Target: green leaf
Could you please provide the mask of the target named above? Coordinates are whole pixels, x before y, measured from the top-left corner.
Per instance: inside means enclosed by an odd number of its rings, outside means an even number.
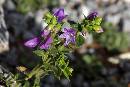
[[[65,76],[69,81],[69,75],[70,77],[73,71],[73,69],[69,67],[65,67],[67,68],[62,69]]]
[[[58,59],[57,62],[58,66],[62,72],[65,77],[69,80],[69,76],[71,76],[73,69],[69,67],[68,68],[69,62],[70,61],[66,62],[64,57],[65,55],[64,54],[60,56],[62,57]]]
[[[73,28],[78,30],[78,24],[77,23],[73,24],[69,24],[68,22],[68,26],[69,25]]]
[[[42,50],[36,50],[32,52],[34,53],[38,56],[42,56],[46,53]]]
[[[57,24],[57,20],[56,17],[53,16],[51,20],[51,24],[56,25]]]
[[[55,27],[56,27],[56,29],[60,30],[62,26],[62,25],[58,23]]]
[[[47,24],[51,24],[50,23],[53,17],[53,15],[49,12],[45,14],[44,19]]]
[[[33,87],[40,87],[40,77],[36,77],[38,78],[35,78]],[[29,87],[29,86],[28,85],[28,87]]]
[[[53,24],[49,24],[49,28],[52,29],[53,29],[55,25]]]
[[[30,83],[27,81],[24,82],[26,83],[22,86],[25,87],[30,87]]]
[[[63,49],[65,49],[63,45],[58,47],[58,51],[61,52],[65,50]]]
[[[28,77],[24,79],[27,80],[31,78],[35,75],[40,71],[41,71],[41,67],[43,66],[36,65],[38,66],[34,67],[32,71],[26,74],[27,76]]]
[[[50,19],[54,16],[49,12],[48,11],[45,15],[46,20],[47,19]]]
[[[82,27],[81,24],[78,23],[78,31],[81,32],[82,31]]]
[[[93,28],[94,31],[96,32],[100,30],[102,28],[100,26],[96,25],[94,25]]]
[[[100,17],[96,17],[95,20],[94,20],[96,25],[100,25],[102,21],[102,18]]]
[[[77,35],[76,40],[77,47],[78,46],[80,46],[84,44],[85,40],[83,36],[81,35]]]

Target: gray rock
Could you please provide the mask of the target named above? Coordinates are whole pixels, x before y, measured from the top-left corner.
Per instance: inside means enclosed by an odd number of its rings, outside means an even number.
[[[0,70],[2,70],[2,74],[0,71],[0,73],[2,77],[0,77],[1,78],[6,78],[4,80],[12,84],[8,84],[9,86],[10,87],[17,87],[15,86],[19,84],[16,84],[16,82],[14,78],[13,77],[12,73],[6,68],[1,65],[0,66]],[[0,83],[0,87],[4,87],[6,87],[2,85],[2,86],[1,85]]]
[[[6,0],[5,4],[4,4],[7,9],[10,10],[15,10],[16,8],[16,7],[12,0]]]
[[[90,87],[88,83],[86,82],[84,82],[83,85],[83,87]]]
[[[98,8],[98,6],[96,2],[96,0],[88,0],[87,2],[86,0],[86,5],[92,9],[94,9]]]
[[[128,17],[130,20],[130,8],[124,11],[123,12],[122,17],[127,19]]]
[[[130,19],[124,19],[123,27],[123,31],[126,32],[130,32]]]
[[[125,0],[123,1],[130,4],[130,0]]]
[[[106,21],[110,22],[115,25],[117,25],[119,22],[121,18],[121,14],[111,15],[113,14],[108,14],[106,17]]]
[[[11,48],[10,52],[8,53],[6,57],[7,57],[7,60],[11,60],[8,62],[12,65],[16,65],[17,61],[16,63],[16,58],[19,56],[15,54],[17,54],[17,50],[14,46],[14,48]]]
[[[2,6],[4,4],[5,0],[0,0],[0,6]]]
[[[25,17],[22,15],[18,13],[14,12],[10,12],[10,15],[8,15],[9,13],[6,14],[6,20],[7,18],[6,22],[7,20],[7,26],[9,29],[9,31],[13,31],[15,33],[13,35],[16,37],[22,32],[27,29],[27,25],[25,21]],[[11,28],[10,29],[10,27],[11,27]],[[10,30],[11,29],[13,30]]]
[[[4,19],[4,10],[3,12],[2,3],[5,1],[2,0],[3,2],[0,1],[0,53],[1,53],[5,51],[9,50],[9,41],[8,43],[9,37],[9,33],[8,33]]]
[[[65,79],[62,79],[61,81],[62,85],[66,86],[64,87],[69,87],[69,80]]]
[[[103,80],[100,80],[92,82],[92,87],[105,87],[105,81]]]

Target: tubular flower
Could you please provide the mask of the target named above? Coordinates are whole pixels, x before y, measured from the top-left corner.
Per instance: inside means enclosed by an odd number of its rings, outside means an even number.
[[[31,39],[24,43],[24,45],[30,48],[33,48],[37,46],[40,41],[41,40],[37,37],[36,37],[32,39]]]
[[[94,11],[95,12],[91,12],[87,17],[87,19],[91,20],[97,17],[98,13]]]
[[[40,49],[47,49],[51,46],[50,45],[52,42],[53,41],[50,35],[45,39],[45,40],[41,46],[40,45]]]
[[[65,42],[64,45],[66,46],[70,43],[75,43],[75,39],[76,31],[75,30],[70,28],[71,29],[64,28],[62,32],[64,33],[59,36],[61,38],[65,38]]]
[[[40,37],[35,37],[32,39],[31,39],[24,43],[24,45],[30,48],[33,48],[37,46],[40,46],[40,49],[48,49],[49,48],[51,43],[52,43],[52,39],[50,35],[49,36],[50,31],[46,30],[43,30],[41,33],[41,39],[43,36],[44,40],[43,43],[40,39]]]
[[[57,18],[57,21],[60,22],[64,19],[67,15],[64,14],[64,9],[62,8],[60,8],[54,11],[54,16],[58,17]]]

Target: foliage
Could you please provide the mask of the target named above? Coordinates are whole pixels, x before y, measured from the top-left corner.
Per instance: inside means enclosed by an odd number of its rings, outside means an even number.
[[[40,79],[43,78],[48,75],[52,75],[59,79],[63,77],[63,78],[67,78],[69,80],[73,70],[69,65],[69,59],[67,55],[71,52],[78,47],[79,47],[85,42],[84,35],[85,34],[89,32],[95,32],[100,33],[100,29],[102,32],[102,29],[100,28],[101,18],[96,15],[91,20],[86,17],[86,18],[79,23],[72,24],[65,20],[66,16],[64,13],[64,9],[61,8],[56,11],[56,12],[52,14],[49,12],[47,12],[43,18],[44,22],[48,24],[47,25],[45,29],[41,31],[41,33],[37,36],[32,39],[31,39],[25,43],[25,46],[32,48],[34,48],[33,53],[37,55],[42,60],[31,70],[26,69],[26,67],[22,66],[17,67],[20,73],[17,74],[15,80],[18,85],[25,87],[40,87]],[[66,24],[66,23],[71,25],[73,25],[69,28],[63,28],[63,25]],[[76,28],[75,26],[79,26]]]
[[[102,45],[102,46],[107,48],[109,50],[115,50],[122,51],[126,50],[129,46],[129,38],[128,33],[118,31],[116,26],[114,26],[110,23],[107,23],[107,22],[103,24],[103,28],[104,28],[106,32],[102,33],[101,35],[97,35],[94,37],[96,41]]]

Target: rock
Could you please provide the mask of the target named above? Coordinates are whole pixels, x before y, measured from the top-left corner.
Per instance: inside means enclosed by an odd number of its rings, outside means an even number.
[[[124,11],[123,12],[122,17],[128,19],[130,19],[130,8]]]
[[[65,79],[62,79],[61,82],[62,85],[64,85],[64,87],[69,87],[69,80]]]
[[[125,77],[125,82],[128,82],[126,83],[130,82],[130,73],[126,73],[124,77]]]
[[[7,30],[12,31],[10,33],[14,32],[13,33],[13,36],[18,37],[16,36],[20,35],[20,33],[27,29],[27,25],[25,21],[25,17],[22,15],[16,12],[7,12],[6,15],[6,20],[7,26],[9,29]],[[11,15],[8,15],[9,14]]]
[[[39,10],[35,13],[35,20],[37,27],[39,27],[40,30],[45,28],[48,24],[44,22],[43,18],[44,14],[48,11],[47,10],[46,8],[44,11],[41,9]]]
[[[80,5],[82,6],[79,8],[80,15],[81,14],[80,18],[83,19],[85,15],[87,17],[89,15],[90,9],[84,5]]]
[[[130,52],[126,52],[128,53],[124,53],[113,57],[109,57],[108,60],[110,62],[114,64],[118,64],[123,60],[130,60]]]
[[[6,0],[6,1],[4,5],[5,8],[9,10],[15,10],[16,8],[16,7],[12,0]]]
[[[86,4],[85,2],[86,6],[87,6],[92,9],[94,9],[98,8],[98,6],[96,2],[96,0],[88,0],[87,2],[86,0]]]
[[[130,19],[124,19],[123,27],[123,31],[126,32],[130,32]]]
[[[13,65],[17,65],[17,61],[16,60],[18,57],[19,56],[15,54],[18,54],[18,52],[16,48],[14,47],[15,48],[11,48],[10,52],[6,55],[7,59],[7,60],[11,60],[9,62],[9,64]]]
[[[123,0],[127,3],[130,3],[130,0]]]
[[[110,22],[115,25],[117,25],[119,22],[121,18],[121,14],[111,15],[113,14],[108,14],[106,17],[106,21]]]
[[[83,87],[90,87],[88,83],[86,82],[84,82],[83,85]]]
[[[92,83],[92,87],[105,87],[105,81],[103,80],[96,80],[98,81],[93,81]]]
[[[0,0],[0,6],[2,6],[4,4],[5,0]]]
[[[74,84],[74,87],[84,87],[82,86],[83,84],[83,76],[80,74],[76,76]]]
[[[13,77],[12,73],[7,69],[1,65],[0,66],[0,70],[3,72],[0,72],[1,75],[0,76],[3,76],[1,77],[0,78],[5,78],[4,79],[4,80],[9,82],[10,83],[12,84],[7,84],[11,86],[9,87],[17,87],[15,86],[19,84],[16,84],[16,82],[14,78]],[[7,87],[6,84],[5,84],[1,86],[1,85],[0,83],[0,87]],[[1,82],[1,79],[0,80]]]
[[[8,40],[9,40],[9,34],[7,30],[6,25],[4,20],[4,11],[3,11],[2,4],[4,2],[4,0],[0,1],[0,53],[4,52],[4,51],[8,51],[9,50],[9,43]],[[3,1],[3,2],[2,1]]]

